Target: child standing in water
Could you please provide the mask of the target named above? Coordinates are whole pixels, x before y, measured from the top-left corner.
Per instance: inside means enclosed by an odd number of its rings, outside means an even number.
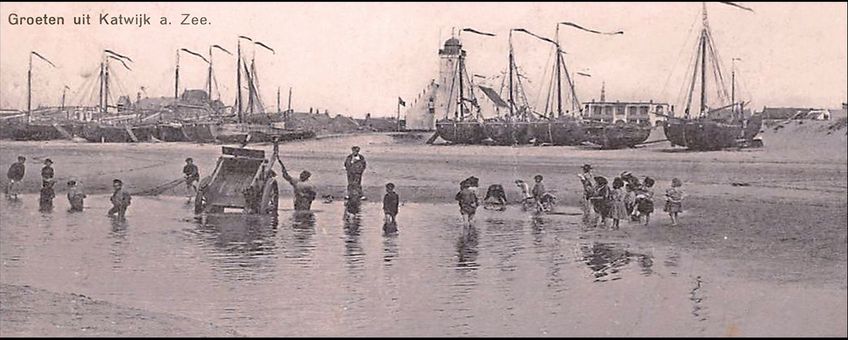
[[[460,191],[456,194],[455,198],[458,202],[460,207],[460,211],[463,218],[464,226],[469,227],[473,226],[473,221],[478,205],[478,198],[474,189],[477,183],[475,177],[470,177],[460,183]]]
[[[387,183],[385,187],[386,189],[386,193],[383,199],[383,209],[385,214],[384,227],[384,231],[388,233],[397,231],[396,220],[396,216],[398,213],[399,198],[398,194],[394,192],[394,187],[395,187],[393,183]]]
[[[668,212],[671,218],[673,226],[677,226],[679,221],[678,219],[678,215],[682,210],[682,200],[684,196],[683,190],[681,189],[682,185],[682,181],[677,178],[673,178],[671,184],[671,188],[667,189],[665,196],[666,196],[666,202],[665,206],[664,211]]]
[[[645,225],[649,225],[650,215],[654,210],[654,204],[653,199],[654,193],[652,188],[655,182],[651,177],[645,177],[643,185],[637,193],[636,200],[636,209],[639,216],[645,216]]]
[[[624,182],[620,177],[616,177],[613,182],[613,189],[611,195],[611,212],[610,214],[613,221],[612,229],[617,231],[620,227],[620,220],[629,218],[629,214],[625,202],[625,198],[626,194],[623,188],[624,186]]]
[[[71,180],[67,182],[68,188],[67,197],[69,201],[70,205],[69,212],[79,212],[83,211],[84,201],[86,197],[83,191],[79,188],[78,184],[75,180]]]

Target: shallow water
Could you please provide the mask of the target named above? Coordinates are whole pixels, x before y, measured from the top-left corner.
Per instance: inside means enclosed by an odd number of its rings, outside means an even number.
[[[559,207],[564,214],[533,216],[513,206],[502,213],[479,209],[475,228],[464,232],[455,204],[405,204],[398,218],[399,234],[383,235],[380,204],[366,202],[359,217],[344,222],[343,202],[315,203],[313,215],[281,209],[278,219],[216,214],[199,221],[194,218],[192,207],[179,197],[135,197],[124,222],[105,217],[109,197],[98,195],[87,198],[85,213],[66,213],[67,202],[59,196],[52,212],[38,212],[37,197],[25,194],[19,202],[0,201],[0,279],[3,283],[26,284],[59,292],[71,292],[143,309],[176,314],[232,328],[246,335],[328,336],[337,335],[479,336],[680,335],[765,335],[782,334],[845,335],[845,291],[732,280],[680,249],[632,244],[627,234],[635,225],[624,225],[621,231],[586,229],[576,209]],[[283,197],[282,208],[292,205]]]

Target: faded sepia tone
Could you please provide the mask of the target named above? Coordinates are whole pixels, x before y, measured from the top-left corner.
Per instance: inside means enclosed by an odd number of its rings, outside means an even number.
[[[0,336],[843,336],[848,335],[848,87],[848,5],[844,3],[381,3],[4,3],[0,3],[0,166],[4,196],[0,200]],[[150,24],[107,25],[100,22],[100,14],[150,19]],[[64,25],[26,24],[44,16],[64,19]],[[73,18],[90,14],[91,25],[76,25]]]

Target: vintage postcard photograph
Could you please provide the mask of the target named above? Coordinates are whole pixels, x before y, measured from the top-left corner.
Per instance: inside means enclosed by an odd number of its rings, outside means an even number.
[[[844,2],[215,2],[211,3],[167,2],[0,2],[0,299],[0,337],[847,337],[848,327],[848,3]]]

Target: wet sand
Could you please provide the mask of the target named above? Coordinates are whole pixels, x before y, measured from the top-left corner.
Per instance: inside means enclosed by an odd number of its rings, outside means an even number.
[[[237,332],[183,317],[161,313],[157,313],[95,300],[83,295],[75,294],[61,294],[27,286],[0,284],[0,337],[28,337],[32,336],[61,337],[102,337],[106,336],[177,337],[197,336],[210,337],[225,337],[240,336]]]
[[[342,162],[351,145],[360,145],[369,164],[363,180],[368,201],[380,201],[385,182],[395,182],[402,201],[424,203],[452,203],[459,181],[471,175],[479,177],[483,188],[494,183],[505,185],[509,200],[517,200],[518,192],[512,182],[517,178],[530,180],[535,173],[544,175],[547,188],[559,196],[559,206],[574,207],[578,205],[581,191],[577,176],[581,163],[592,163],[596,174],[611,178],[625,169],[640,177],[648,175],[658,180],[654,190],[660,197],[673,176],[682,179],[687,196],[679,227],[670,227],[659,198],[651,226],[646,227],[623,222],[623,232],[630,241],[643,245],[671,246],[689,251],[699,259],[716,263],[724,275],[731,278],[761,280],[784,285],[803,285],[846,291],[848,252],[846,188],[848,168],[844,132],[827,137],[827,148],[807,134],[793,135],[782,130],[778,133],[766,132],[766,147],[762,149],[710,152],[690,152],[670,148],[666,142],[629,150],[594,150],[577,147],[507,147],[422,145],[427,136],[364,135],[296,142],[281,146],[283,160],[291,172],[310,169],[320,196],[330,194],[337,198],[344,196],[345,178]],[[28,156],[25,190],[34,193],[39,183],[40,160],[48,157],[53,160],[58,179],[56,206],[60,209],[66,207],[64,178],[74,177],[81,180],[89,193],[107,193],[113,177],[123,179],[130,191],[140,191],[180,177],[184,157],[193,157],[203,176],[211,171],[220,152],[219,145],[161,144],[77,144],[66,142],[3,142],[0,151],[0,169],[6,169],[19,153]],[[290,189],[282,187],[281,209],[291,208]],[[182,187],[165,194],[182,195]],[[595,234],[602,237],[607,231],[597,230]],[[269,153],[271,146],[261,146]]]

